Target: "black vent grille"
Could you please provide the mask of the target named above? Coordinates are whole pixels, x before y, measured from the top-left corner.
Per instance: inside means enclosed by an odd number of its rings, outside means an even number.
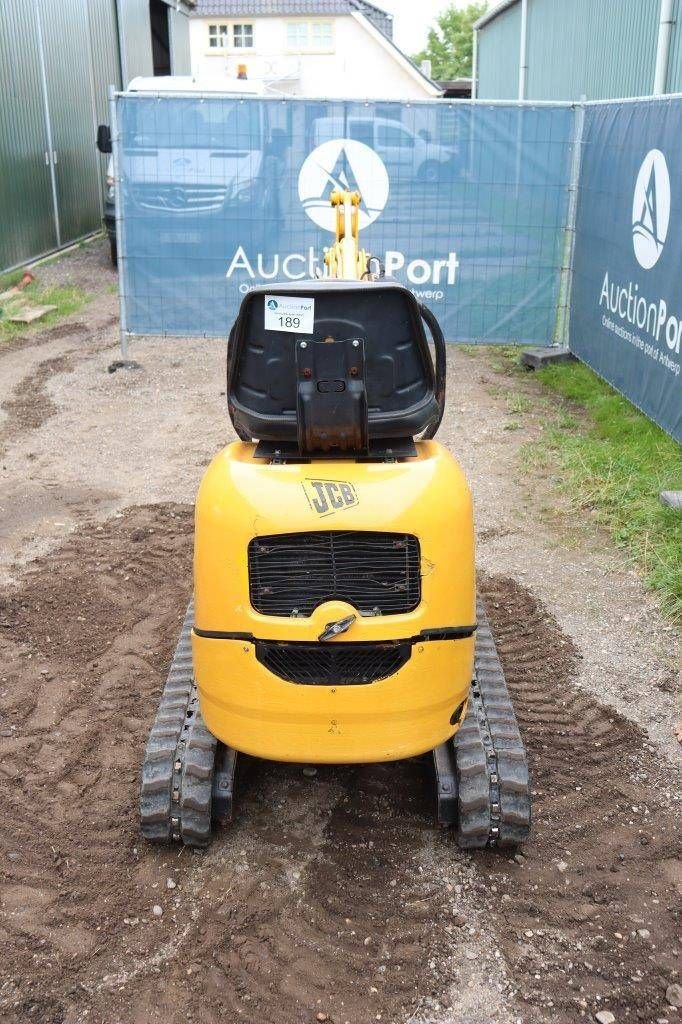
[[[256,657],[270,672],[287,681],[307,685],[330,685],[334,686],[366,684],[391,675],[400,669],[410,658],[411,646],[409,642],[398,642],[382,644],[360,643],[285,643],[265,641],[256,641]]]
[[[251,604],[258,612],[275,616],[308,615],[321,603],[333,599],[346,601],[363,614],[398,614],[413,610],[421,601],[420,556],[419,542],[414,535],[365,531],[326,531],[256,537],[250,542],[248,551]]]

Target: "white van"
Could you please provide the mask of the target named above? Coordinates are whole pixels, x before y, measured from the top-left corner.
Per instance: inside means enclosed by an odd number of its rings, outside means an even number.
[[[364,143],[376,152],[384,162],[389,172],[402,172],[430,183],[436,182],[445,173],[453,170],[457,155],[456,148],[431,141],[428,131],[414,132],[397,120],[386,118],[333,116],[315,119],[312,125],[314,146],[339,138],[347,138]]]
[[[255,199],[268,195],[262,180],[265,161],[263,140],[266,136],[262,110],[255,105],[240,113],[239,124],[234,109],[225,113],[223,120],[217,119],[215,109],[195,107],[183,114],[177,135],[193,134],[197,144],[186,148],[165,147],[160,152],[155,136],[156,114],[147,107],[141,107],[126,154],[128,176],[139,211],[166,212],[176,214],[209,215],[226,207],[239,208],[246,212]],[[192,76],[135,77],[126,90],[131,93],[164,94],[214,94],[227,97],[258,97],[265,93],[263,82],[248,79],[200,78]],[[104,223],[110,243],[112,263],[117,264],[117,250],[113,164],[111,157],[107,171]],[[103,125],[98,128],[97,145],[102,153],[111,153],[111,138],[109,126]],[[187,119],[193,117],[196,123],[190,124]]]

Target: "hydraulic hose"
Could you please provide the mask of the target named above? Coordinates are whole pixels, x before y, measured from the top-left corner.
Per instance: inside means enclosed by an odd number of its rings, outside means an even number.
[[[425,439],[433,439],[442,421],[445,409],[446,369],[446,351],[443,333],[435,316],[427,306],[420,304],[420,311],[423,319],[427,325],[431,334],[435,350],[435,394],[438,406],[438,416],[427,427],[422,436]]]

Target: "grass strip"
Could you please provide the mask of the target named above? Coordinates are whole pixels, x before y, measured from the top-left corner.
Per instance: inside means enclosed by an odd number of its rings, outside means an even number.
[[[37,280],[25,286],[20,293],[31,305],[55,305],[56,309],[33,323],[27,324],[12,322],[5,318],[0,308],[0,343],[7,343],[28,330],[48,326],[77,311],[87,302],[88,296],[83,290],[75,286],[56,286],[43,288]],[[21,280],[25,271],[19,270],[0,277],[0,293],[11,288]]]
[[[659,499],[661,490],[682,490],[682,447],[581,362],[546,367],[533,374],[539,383],[568,401],[550,420],[540,441],[532,442],[532,448],[548,450],[557,457],[562,473],[559,485],[562,490],[568,490],[581,507],[591,509],[601,523],[607,527],[618,545],[624,548],[641,565],[647,585],[660,595],[664,612],[678,624],[682,623],[682,513],[663,506]]]

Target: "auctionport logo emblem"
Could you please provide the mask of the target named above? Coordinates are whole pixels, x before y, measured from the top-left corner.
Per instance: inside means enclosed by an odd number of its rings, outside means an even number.
[[[365,144],[355,140],[342,138],[323,143],[315,148],[305,160],[299,173],[298,184],[299,197],[306,213],[319,227],[334,233],[336,222],[336,212],[330,205],[330,193],[335,190],[357,190],[361,197],[359,216],[359,227],[364,229],[380,216],[387,203],[389,194],[389,179],[385,165],[377,153]]]
[[[278,308],[278,304],[276,300],[272,299],[269,299],[267,303],[268,308],[271,310],[275,310]]]
[[[639,171],[634,190],[632,217],[633,245],[636,258],[643,269],[651,269],[657,262],[662,252],[668,232],[671,200],[669,172],[664,154],[659,149],[652,149],[646,155]]]

